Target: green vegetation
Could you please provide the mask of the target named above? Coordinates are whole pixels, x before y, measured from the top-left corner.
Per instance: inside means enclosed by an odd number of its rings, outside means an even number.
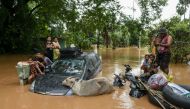
[[[176,9],[177,7],[177,13],[182,16],[183,14],[184,16],[185,19],[185,14],[187,10],[188,6],[189,8],[190,2],[189,0],[179,0],[179,4],[178,2]]]
[[[0,21],[1,19],[0,28],[0,36],[1,34],[0,43],[1,48],[0,53],[13,52],[26,52],[31,51],[31,48],[42,46],[45,44],[40,45],[39,40],[44,37],[44,38],[49,35],[54,36],[61,37],[68,43],[66,44],[73,43],[81,47],[87,48],[91,44],[91,40],[90,36],[96,36],[96,34],[100,35],[104,32],[108,31],[108,27],[110,24],[110,28],[116,21],[116,16],[119,12],[120,7],[116,1],[112,0],[84,0],[86,1],[78,0],[79,1],[73,0],[8,0],[10,1],[4,0],[0,0]]]
[[[59,37],[65,42],[65,46],[68,46],[72,43],[81,48],[86,49],[90,49],[92,44],[102,45],[107,47],[118,48],[116,47],[139,46],[147,46],[150,44],[151,38],[156,33],[159,28],[164,26],[169,30],[175,41],[172,46],[172,60],[182,60],[185,55],[190,54],[189,38],[190,26],[189,19],[180,19],[181,16],[183,16],[190,4],[189,0],[179,0],[179,3],[176,8],[179,15],[178,17],[174,17],[166,21],[162,21],[158,24],[154,25],[152,23],[160,18],[163,7],[167,5],[167,0],[134,0],[140,8],[142,14],[140,18],[138,19],[131,18],[131,16],[127,16],[121,12],[122,7],[119,4],[118,0],[0,0],[0,45],[0,53],[25,53],[30,52],[32,48],[39,48],[43,49],[44,47],[45,38],[49,35],[53,37]]]
[[[189,20],[185,19],[186,20],[181,20],[180,17],[176,17],[176,16],[166,21],[162,21],[157,25],[153,25],[155,26],[151,28],[149,34],[149,39],[151,39],[151,37],[157,35],[155,34],[160,27],[166,27],[168,29],[169,33],[172,37],[173,39],[173,43],[171,49],[172,53],[172,57],[171,57],[173,62],[177,63],[178,62],[184,62],[184,57],[185,59],[186,55],[190,54],[190,42],[189,44],[190,38],[190,29]]]

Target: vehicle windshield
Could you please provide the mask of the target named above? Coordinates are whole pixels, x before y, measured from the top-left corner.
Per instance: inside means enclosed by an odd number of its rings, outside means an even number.
[[[51,66],[52,71],[54,71],[51,73],[61,74],[65,76],[81,76],[84,71],[84,65],[85,61],[82,59],[66,59],[62,60],[59,60],[54,62]]]

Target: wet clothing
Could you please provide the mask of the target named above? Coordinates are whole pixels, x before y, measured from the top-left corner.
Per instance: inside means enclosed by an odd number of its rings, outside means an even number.
[[[141,77],[143,81],[147,81],[151,75],[152,76],[154,73],[155,75],[158,71],[158,67],[153,63],[152,64],[147,67],[146,66],[143,70],[145,71],[143,72],[145,73],[141,74],[140,78]]]
[[[169,46],[159,46],[157,55],[156,60],[157,64],[159,65],[161,69],[165,69],[169,68],[169,64],[171,55],[170,48]],[[165,36],[161,41],[161,44],[167,44],[168,42],[169,35]]]
[[[46,65],[46,66],[52,64],[52,62],[48,57],[44,57],[44,61]]]
[[[143,65],[148,66],[149,65],[148,60],[144,60]]]
[[[156,36],[158,37],[155,37],[153,41],[154,47],[152,49],[152,54],[156,55],[158,53],[159,47],[157,44],[159,44],[161,41],[160,37]]]
[[[60,56],[60,47],[61,49],[59,42],[53,42],[54,49],[53,50],[53,60],[57,60]]]
[[[53,55],[52,42],[48,41],[46,44],[46,49],[47,57],[51,60],[53,60]]]
[[[152,47],[151,52],[153,55],[156,55],[156,47],[154,47],[156,46]]]
[[[148,60],[144,60],[143,65],[142,63],[141,69],[144,70],[144,73],[148,72],[148,67],[150,66],[148,62]]]
[[[36,62],[37,65],[38,65],[38,66],[43,73],[45,71],[45,67],[44,66],[46,66],[46,64],[44,60],[43,57],[38,57],[38,56],[35,56],[32,58],[32,61]],[[40,63],[37,63],[37,62],[40,62]],[[41,63],[41,64],[40,64]],[[39,73],[39,72],[38,72]]]
[[[53,49],[51,48],[46,48],[47,57],[51,60],[53,60]]]
[[[38,61],[42,63],[44,63],[44,61],[43,57],[34,56],[32,59],[34,61]]]
[[[156,60],[157,64],[161,67],[159,68],[164,69],[169,68],[169,64],[171,55],[171,53],[158,53],[156,58],[158,59]]]
[[[163,46],[159,46],[158,51],[158,53],[170,53],[170,47]],[[166,36],[161,40],[161,44],[167,44],[168,42],[169,35],[167,36]]]
[[[28,64],[30,64],[30,75],[33,74],[31,75],[36,75],[37,73],[37,69],[35,68],[36,66],[34,62]]]
[[[144,73],[154,73],[152,74],[157,73],[158,67],[155,61],[156,60],[152,60],[151,64],[150,62],[149,64],[148,60],[144,60],[143,65],[141,67],[142,70],[144,70]]]
[[[60,54],[60,53],[59,49],[53,49],[53,60],[57,60],[59,58]]]
[[[29,80],[28,80],[30,84],[32,81],[33,81],[38,74],[38,71],[37,71],[35,62],[29,61],[31,62],[28,62],[30,66],[30,69]]]
[[[141,67],[142,70],[144,70],[144,73],[140,75],[140,77],[143,82],[147,82],[150,76],[158,72],[158,68],[157,64],[156,64],[154,59],[149,59],[144,61],[142,66]]]

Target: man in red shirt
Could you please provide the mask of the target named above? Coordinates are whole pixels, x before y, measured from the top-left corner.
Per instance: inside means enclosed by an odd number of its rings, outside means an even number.
[[[159,36],[161,40],[160,43],[157,43],[158,48],[157,57],[157,63],[160,67],[160,68],[164,73],[168,74],[169,72],[169,64],[171,55],[171,51],[170,48],[173,41],[172,37],[170,36],[165,28],[161,28],[159,31]]]

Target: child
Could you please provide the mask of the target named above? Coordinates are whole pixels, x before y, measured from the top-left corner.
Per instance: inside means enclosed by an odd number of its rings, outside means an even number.
[[[146,64],[143,63],[142,67],[141,65],[141,69],[145,70],[144,71],[144,74],[141,75],[141,79],[146,82],[147,82],[150,76],[158,72],[158,68],[155,62],[155,56],[152,54],[151,53],[147,59],[146,55],[145,54],[146,60],[145,58]]]
[[[34,80],[36,76],[40,75],[44,75],[44,73],[40,68],[41,65],[43,68],[43,64],[38,61],[33,61],[32,58],[28,58],[30,59],[26,62],[28,62],[30,66],[30,75],[28,79],[29,84],[30,83]]]
[[[147,72],[149,64],[148,62],[149,58],[149,55],[147,53],[144,58],[145,58],[143,63],[141,67],[141,68],[144,72],[145,74]]]
[[[45,65],[47,66],[53,63],[47,56],[47,52],[45,52],[43,57],[44,59]]]
[[[150,73],[150,75],[154,74],[158,72],[158,68],[156,64],[153,62],[155,61],[150,58],[149,60],[148,73]]]

